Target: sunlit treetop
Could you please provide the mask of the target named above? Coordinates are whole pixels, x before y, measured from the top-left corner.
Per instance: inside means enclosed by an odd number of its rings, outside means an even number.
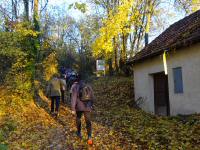
[[[101,29],[100,27],[100,32],[99,36],[95,41],[93,44],[94,56],[99,57],[97,56],[102,55],[106,56],[112,53],[113,49],[113,38],[118,36],[123,33],[124,34],[131,32],[131,24],[137,23],[136,21],[138,16],[140,15],[138,9],[132,10],[136,4],[135,0],[124,0],[120,3],[122,4],[115,9],[117,10],[111,10],[107,18],[103,20],[103,25]]]

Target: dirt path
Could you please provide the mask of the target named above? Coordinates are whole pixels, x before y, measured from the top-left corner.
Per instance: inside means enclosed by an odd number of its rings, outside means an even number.
[[[7,136],[5,136],[5,140],[2,144],[7,144],[11,150],[31,149],[36,150],[34,149],[63,150],[83,150],[87,149],[102,150],[119,150],[123,149],[130,150],[135,150],[135,145],[130,143],[131,140],[126,137],[124,137],[122,133],[113,129],[112,126],[106,126],[101,124],[97,122],[92,122],[93,130],[93,140],[94,144],[91,146],[87,146],[86,132],[84,118],[82,118],[83,125],[82,127],[83,139],[81,140],[77,137],[75,133],[76,129],[75,122],[75,116],[72,115],[70,109],[66,104],[65,106],[61,105],[60,109],[60,113],[58,118],[54,118],[49,114],[50,102],[41,92],[40,95],[42,102],[41,106],[37,107],[33,101],[29,103],[21,105],[17,103],[21,101],[16,97],[11,96],[10,99],[12,99],[9,104],[5,103],[5,112],[9,112],[9,114],[4,113],[0,115],[1,121],[3,117],[2,126],[5,126],[5,124],[10,122],[11,126],[13,126],[13,130],[9,132]],[[7,107],[7,105],[15,105],[18,107]],[[92,117],[98,117],[97,115]],[[98,111],[98,108],[95,110]]]
[[[55,118],[55,121],[60,124],[65,132],[63,136],[63,134],[61,134],[64,139],[65,137],[65,143],[62,143],[60,146],[66,145],[67,149],[97,149],[101,150],[103,149],[114,150],[118,149],[120,150],[122,149],[131,150],[136,148],[136,144],[130,143],[131,140],[126,137],[124,137],[122,133],[113,129],[112,126],[108,126],[102,125],[96,122],[92,122],[93,132],[93,139],[94,143],[91,147],[87,145],[86,132],[84,118],[82,118],[82,122],[83,124],[82,128],[83,138],[81,141],[78,137],[77,139],[75,132],[76,132],[75,120],[75,116],[72,115],[69,106],[65,105],[66,106],[61,105],[60,112],[58,118]],[[95,112],[92,118],[97,117],[99,116],[95,116]],[[97,107],[95,111],[98,111],[98,107]],[[43,96],[43,100],[45,99]],[[48,104],[50,105],[49,101]]]
[[[89,146],[85,143],[87,143],[86,135],[85,124],[83,126],[82,133],[83,131],[83,138],[80,142],[80,140],[76,138],[75,131],[76,131],[75,124],[74,120],[75,120],[74,116],[71,115],[70,112],[69,108],[65,107],[61,107],[61,110],[60,115],[57,120],[58,120],[59,123],[63,124],[67,134],[66,139],[69,147],[76,149],[85,149],[89,148],[93,149],[109,149],[107,150],[116,149],[134,149],[135,145],[129,143],[129,140],[124,137],[123,137],[121,133],[116,131],[111,128],[113,127],[106,127],[99,124],[95,122],[94,121],[92,125],[93,127],[93,139],[94,143],[93,146]],[[84,121],[82,117],[82,122],[84,123]]]

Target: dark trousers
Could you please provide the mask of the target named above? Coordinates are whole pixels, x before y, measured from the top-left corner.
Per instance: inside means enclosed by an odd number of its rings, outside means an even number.
[[[81,120],[82,114],[84,114],[85,122],[86,122],[86,126],[88,137],[91,137],[92,132],[91,119],[91,112],[86,111],[82,112],[84,111],[77,111],[76,114],[76,122],[78,133],[82,132],[81,131]]]
[[[57,111],[56,112],[60,111],[59,110],[60,100],[60,96],[52,96],[51,99],[51,112]],[[54,111],[54,107],[54,106],[56,103],[56,107]]]

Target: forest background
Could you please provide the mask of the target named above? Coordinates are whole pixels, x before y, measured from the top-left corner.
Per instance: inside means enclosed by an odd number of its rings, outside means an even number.
[[[43,75],[49,75],[49,77],[44,77],[47,81],[51,75],[49,72],[55,72],[61,66],[68,68],[73,68],[87,76],[92,74],[96,71],[95,64],[96,59],[102,59],[106,60],[107,74],[111,75],[116,74],[121,74],[130,75],[131,71],[130,67],[126,65],[126,61],[132,57],[173,22],[198,9],[199,5],[198,0],[168,0],[170,1],[157,0],[91,0],[79,2],[73,1],[70,2],[62,0],[58,1],[44,0],[2,0],[0,3],[0,42],[1,40],[0,48],[1,66],[0,79],[1,83],[8,81],[13,82],[10,84],[22,88],[20,83],[28,82],[23,85],[25,89],[29,89],[37,77],[41,77],[41,71],[46,69],[46,73],[43,71]],[[15,76],[14,81],[12,76]]]

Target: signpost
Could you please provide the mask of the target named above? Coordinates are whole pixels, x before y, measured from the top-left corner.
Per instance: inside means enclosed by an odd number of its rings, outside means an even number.
[[[100,76],[99,72],[100,74],[102,71],[105,77],[105,60],[96,60],[96,64],[97,76]]]

